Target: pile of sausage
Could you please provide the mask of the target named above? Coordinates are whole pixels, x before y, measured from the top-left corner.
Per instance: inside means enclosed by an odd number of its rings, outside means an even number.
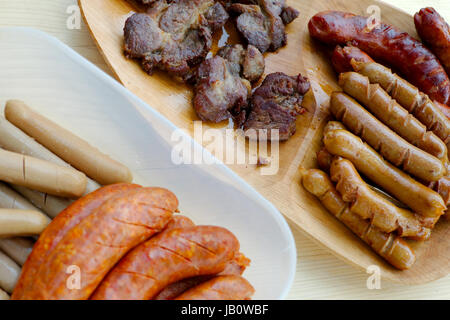
[[[40,236],[24,266],[19,280],[11,299],[51,300],[59,299],[127,300],[170,299],[194,300],[215,299],[249,299],[255,290],[241,275],[250,261],[239,252],[239,242],[231,232],[221,227],[209,226],[196,226],[189,218],[172,214],[178,211],[178,200],[174,194],[166,189],[151,187],[145,188],[135,184],[126,183],[105,186],[76,201],[56,217]],[[70,270],[77,271],[71,275]]]
[[[133,178],[129,169],[101,152],[85,141],[34,111],[21,101],[11,100],[5,104],[5,117],[0,117],[0,144],[2,156],[0,163],[0,179],[9,184],[0,184],[0,208],[0,230],[0,299],[9,299],[8,293],[13,293],[11,299],[175,299],[249,299],[255,290],[241,275],[250,262],[239,250],[239,241],[228,231],[220,227],[196,226],[186,217],[172,215],[178,209],[178,200],[170,191],[159,188],[144,188],[131,182]],[[152,257],[154,262],[147,260]]]
[[[448,102],[450,91],[447,74],[437,58],[418,41],[388,25],[382,24],[369,30],[366,18],[342,12],[323,12],[314,16],[309,23],[310,35],[328,44],[336,45],[331,63],[339,74],[339,81],[342,91],[332,93],[330,101],[330,111],[336,121],[331,121],[325,126],[323,140],[324,147],[319,151],[317,158],[320,169],[307,169],[302,178],[304,188],[317,197],[329,212],[335,216],[393,266],[401,270],[410,268],[416,260],[414,252],[405,240],[424,241],[430,237],[433,227],[446,212],[449,204],[450,184],[449,161],[447,148],[450,144],[450,121],[442,112],[442,108],[429,97],[444,103]],[[419,86],[425,93],[381,64],[375,62],[368,54],[375,58],[394,65],[409,79]],[[349,41],[353,46],[339,47]],[[376,186],[369,185],[366,180]]]

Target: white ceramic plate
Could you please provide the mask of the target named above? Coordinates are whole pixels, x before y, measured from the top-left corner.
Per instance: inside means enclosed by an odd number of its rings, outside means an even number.
[[[226,227],[236,234],[241,243],[241,250],[253,261],[244,275],[256,288],[255,299],[282,299],[286,297],[294,278],[296,263],[296,249],[292,234],[285,220],[276,208],[223,164],[175,165],[171,159],[172,148],[178,141],[170,139],[176,127],[114,80],[61,42],[41,32],[26,28],[0,28],[0,102],[2,114],[5,101],[9,99],[21,99],[43,114],[128,166],[133,172],[137,183],[148,186],[161,186],[172,190],[179,198],[181,212],[190,217],[198,224],[208,224]],[[202,148],[186,135],[182,138],[190,142],[194,150],[202,152]]]

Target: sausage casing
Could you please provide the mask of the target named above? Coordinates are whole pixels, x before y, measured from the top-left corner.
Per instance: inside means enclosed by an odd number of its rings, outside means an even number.
[[[331,154],[345,158],[351,161],[359,171],[387,192],[405,204],[415,212],[423,216],[428,221],[424,221],[424,226],[429,227],[433,226],[446,209],[445,204],[439,194],[413,179],[408,175],[399,169],[384,160],[376,151],[366,144],[362,142],[360,138],[345,130],[336,130],[326,133],[323,140],[326,148]]]
[[[201,275],[216,274],[224,270],[226,264],[239,251],[239,242],[231,232],[221,227],[207,226],[197,226],[189,228],[175,229],[152,238],[134,249],[123,258],[108,275],[90,299],[97,300],[122,300],[126,299],[137,300],[146,300],[153,299],[165,286],[183,279]]]
[[[331,96],[330,110],[337,119],[343,122],[346,127],[355,134],[359,136],[370,145],[395,166],[400,167],[405,171],[425,181],[436,181],[443,177],[446,172],[446,168],[443,162],[437,158],[413,145],[406,141],[368,112],[352,98],[344,93],[338,92],[334,92]],[[435,138],[441,142],[445,151],[445,156],[447,158],[446,147],[439,138]]]
[[[19,277],[20,273],[20,267],[10,258],[1,251],[0,252],[0,289],[2,289],[9,293],[13,291]]]
[[[132,174],[128,168],[104,154],[84,140],[41,115],[33,111],[21,101],[15,100],[10,100],[6,102],[5,111],[5,118],[34,139],[64,160],[96,181],[104,185],[123,182],[132,182]]]
[[[310,169],[303,175],[302,179],[303,185],[307,191],[311,193],[319,199],[326,209],[349,228],[354,233],[370,246],[374,251],[395,267],[402,270],[410,268],[415,262],[415,254],[406,242],[392,233],[386,233],[373,226],[367,221],[363,219],[358,215],[350,211],[348,207],[334,187],[328,175],[323,171],[316,169]]]
[[[423,42],[427,44],[440,60],[445,68],[448,74],[450,74],[450,27],[434,8],[429,7],[421,9],[418,13],[415,14],[414,19],[416,29]]]
[[[86,217],[103,204],[104,202],[112,197],[127,191],[139,188],[140,186],[133,184],[117,184],[103,187],[74,202],[60,213],[49,225],[44,231],[36,243],[32,252],[22,269],[22,273],[12,296],[13,300],[21,299],[25,291],[29,290],[32,286],[40,268],[45,262],[47,258],[53,250],[70,230],[81,222]]]
[[[377,84],[371,84],[368,78],[358,73],[352,72],[340,74],[339,83],[345,92],[360,102],[383,123],[390,128],[407,141],[421,149],[440,159],[445,162],[447,161],[447,148],[445,143],[431,131],[427,131],[427,127],[423,124],[398,103],[382,88]]]
[[[129,250],[153,235],[163,230],[178,207],[178,201],[175,195],[166,189],[158,188],[139,188],[124,192],[110,198],[66,233],[48,256],[40,268],[32,287],[24,292],[21,299],[78,300],[87,299],[92,293],[110,270]],[[74,266],[79,267],[80,287],[74,290],[66,285],[70,268]]]
[[[240,276],[232,275],[220,276],[215,277],[210,280],[188,290],[176,298],[176,300],[250,300],[255,291],[252,285],[247,280]]]
[[[0,239],[0,249],[2,250],[17,263],[21,266],[23,265],[31,252],[33,248],[34,243],[31,239],[18,237],[10,238]]]
[[[367,77],[371,83],[378,84],[385,90],[401,105],[418,119],[422,123],[426,126],[428,130],[434,132],[448,147],[450,144],[450,120],[444,115],[439,107],[425,94],[419,91],[416,87],[392,72],[389,68],[377,63],[356,63],[355,66],[356,71]]]
[[[391,66],[396,68],[409,80],[433,99],[445,104],[450,104],[450,81],[444,69],[434,54],[419,41],[389,25],[382,23],[371,28],[367,17],[336,11],[325,11],[317,14],[311,18],[308,27],[311,36],[329,45],[344,45],[349,42],[364,51],[374,59],[384,62]]]
[[[39,211],[26,210],[10,209],[0,209],[0,237],[5,238],[19,236],[24,236],[39,235],[47,227],[51,220],[44,214]]]
[[[395,231],[400,237],[407,237],[416,240],[425,240],[429,238],[430,234],[430,230],[423,227],[418,217],[410,211],[396,206],[385,198],[371,189],[361,178],[351,162],[342,158],[335,158],[332,163],[330,171],[331,180],[337,183],[336,188],[341,195],[343,200],[349,203],[349,209],[353,212],[361,216],[365,220],[369,219],[372,225],[384,232],[390,233]]]

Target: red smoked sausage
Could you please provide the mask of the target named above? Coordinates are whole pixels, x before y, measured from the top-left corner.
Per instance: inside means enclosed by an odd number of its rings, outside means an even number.
[[[176,300],[250,300],[255,291],[251,284],[247,280],[240,276],[232,275],[226,276],[217,276],[185,292],[176,298]]]
[[[152,299],[164,288],[168,285],[183,279],[201,275],[216,274],[224,270],[226,264],[239,251],[239,243],[236,237],[229,231],[221,227],[207,226],[197,226],[189,228],[174,229],[159,235],[138,246],[125,256],[114,268],[103,281],[91,298],[95,300],[147,300]]]
[[[434,8],[429,7],[421,9],[418,13],[415,14],[414,19],[416,29],[423,42],[427,44],[440,60],[442,64],[445,68],[448,74],[450,74],[450,27]]]
[[[349,13],[334,11],[319,12],[313,17],[308,24],[310,35],[314,38],[330,45],[343,45],[349,42],[364,51],[374,59],[382,61],[397,69],[411,82],[423,92],[429,95],[431,99],[436,100],[444,104],[450,104],[450,80],[441,64],[431,51],[426,48],[423,44],[409,35],[389,25],[383,23],[372,29],[368,28],[367,18]]]
[[[346,72],[355,71],[354,70],[351,64],[351,60],[353,59],[358,62],[364,62],[362,63],[370,62],[374,62],[372,58],[358,48],[357,47],[349,46],[342,47],[338,45],[335,49],[332,56],[332,63],[334,68],[337,73],[342,73]]]
[[[67,233],[83,219],[110,198],[123,192],[141,187],[138,185],[125,183],[106,186],[95,191],[74,202],[57,216],[53,220],[47,227],[33,247],[33,250],[29,256],[22,269],[21,275],[11,298],[16,300],[21,299],[24,292],[28,290],[28,287],[32,285],[40,266],[45,262],[50,253]]]
[[[70,230],[66,234],[49,254],[39,270],[31,289],[27,290],[21,298],[26,299],[88,299],[106,275],[127,252],[156,233],[164,229],[172,218],[172,214],[178,209],[178,200],[172,192],[161,188],[140,188],[127,191],[110,198]],[[75,267],[79,270],[80,288],[70,288],[67,284],[69,275],[67,274],[70,267]]]

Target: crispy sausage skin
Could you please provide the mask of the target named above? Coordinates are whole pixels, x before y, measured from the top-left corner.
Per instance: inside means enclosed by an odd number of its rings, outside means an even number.
[[[423,42],[427,44],[440,60],[445,68],[448,74],[450,74],[450,27],[434,8],[428,7],[422,9],[417,13],[415,14],[414,19],[416,29]]]
[[[401,270],[409,269],[415,262],[415,254],[408,244],[399,237],[392,233],[386,233],[371,225],[369,221],[365,220],[358,215],[349,210],[348,205],[344,202],[339,194],[334,187],[328,175],[323,171],[316,169],[310,169],[303,174],[302,183],[306,190],[318,198],[325,208],[366,243],[378,254],[395,267]]]
[[[382,23],[372,29],[369,28],[368,19],[362,16],[336,11],[325,11],[317,14],[311,18],[308,25],[310,34],[313,38],[330,45],[344,45],[349,42],[364,51],[374,59],[379,60],[397,68],[405,77],[433,99],[445,104],[450,104],[450,81],[444,69],[433,53],[420,42],[409,35],[389,25]]]
[[[374,84],[378,84],[394,99],[410,113],[426,126],[428,130],[434,132],[448,147],[450,144],[450,120],[441,112],[449,109],[441,103],[433,103],[427,95],[421,92],[414,86],[394,73],[389,68],[377,63],[363,63],[355,62],[353,64],[356,71],[369,79],[370,83]]]
[[[450,120],[450,107],[441,103],[437,101],[433,101],[434,104],[437,108],[438,109]]]
[[[365,219],[369,219],[372,225],[384,232],[390,233],[395,231],[400,237],[407,237],[416,240],[425,240],[429,238],[430,234],[430,229],[424,228],[421,223],[419,217],[410,211],[396,206],[384,197],[369,188],[369,187],[360,176],[351,162],[337,156],[332,162],[330,170],[331,180],[337,183],[336,188],[341,195],[343,200],[348,203],[350,210]]]
[[[231,232],[223,228],[211,226],[197,226],[189,228],[174,229],[159,235],[138,246],[125,256],[114,268],[103,281],[91,298],[95,300],[121,300],[125,299],[138,300],[147,300],[152,299],[164,288],[168,285],[183,279],[201,275],[216,274],[223,271],[227,263],[239,251],[239,242]]]
[[[374,115],[383,123],[394,131],[408,142],[447,163],[447,145],[436,135],[432,131],[428,131],[426,126],[412,115],[395,100],[382,88],[377,84],[371,84],[368,78],[356,72],[349,72],[340,74],[339,79],[339,83],[346,93],[350,95],[360,102]]]
[[[106,275],[127,252],[153,235],[164,229],[171,219],[173,213],[178,209],[178,200],[172,192],[161,188],[138,188],[120,193],[110,198],[72,228],[64,236],[50,253],[42,264],[32,286],[22,295],[22,299],[50,299],[79,300],[88,299]],[[80,280],[80,288],[74,289],[67,285],[69,268],[75,266]]]
[[[364,52],[358,48],[353,46],[347,46],[343,47],[339,45],[337,45],[333,52],[332,59],[332,64],[335,70],[339,74],[345,72],[354,71],[351,63],[352,59],[358,62],[373,62],[372,58]]]
[[[345,93],[339,92],[333,92],[331,98],[330,109],[333,115],[355,134],[359,136],[376,150],[384,157],[394,165],[415,176],[426,181],[436,181],[443,177],[446,172],[446,168],[441,160],[411,144],[398,135],[367,111],[357,102]],[[439,138],[436,137],[444,149],[445,159],[447,156],[446,147]]]
[[[140,188],[140,186],[135,184],[116,184],[103,187],[77,200],[59,214],[49,225],[44,231],[34,246],[33,250],[23,267],[20,278],[11,299],[21,299],[23,294],[30,286],[31,288],[40,266],[43,265],[50,253],[68,232],[107,200],[112,197],[129,190]]]
[[[232,275],[226,276],[218,276],[195,287],[185,292],[176,298],[176,300],[250,300],[255,291],[251,284],[247,280],[240,276]]]
[[[432,227],[443,213],[446,209],[444,202],[440,195],[434,191],[413,179],[407,174],[384,160],[376,151],[366,144],[362,142],[360,138],[345,130],[333,130],[325,134],[323,141],[327,150],[332,154],[336,156],[340,156],[349,160],[353,163],[360,173],[364,175],[398,200],[405,204],[415,212],[423,216],[423,222],[425,227]]]

